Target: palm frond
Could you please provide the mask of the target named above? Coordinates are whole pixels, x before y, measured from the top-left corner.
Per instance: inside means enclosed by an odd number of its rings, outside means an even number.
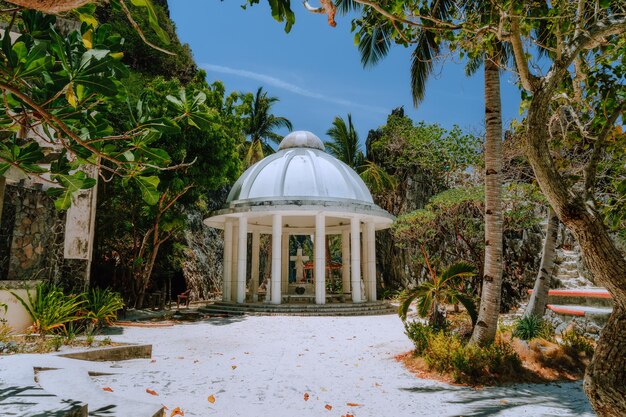
[[[337,7],[337,11],[342,14],[344,15],[349,13],[352,11],[356,11],[362,9],[362,4],[358,3],[353,0],[336,0],[335,5]]]
[[[387,55],[391,46],[391,35],[393,28],[389,22],[385,21],[375,25],[369,30],[362,29],[360,32],[360,41],[358,47],[361,57],[361,62],[364,67],[368,67],[376,65],[379,61]]]
[[[363,160],[362,164],[359,166],[360,176],[371,191],[375,193],[381,193],[385,191],[391,191],[395,189],[397,185],[397,179],[392,175],[387,172],[379,165],[371,161]]]
[[[464,262],[457,262],[448,267],[441,275],[442,284],[449,280],[458,277],[471,277],[476,275],[476,268],[472,265],[468,263]]]
[[[454,296],[457,301],[463,305],[471,319],[473,327],[475,326],[477,321],[478,316],[478,312],[476,306],[476,304],[473,299],[469,296],[458,291]]]
[[[421,286],[416,288],[411,290],[407,292],[401,300],[398,311],[400,317],[403,321],[407,319],[406,318],[409,308],[411,304],[415,299],[424,296],[424,290]]]

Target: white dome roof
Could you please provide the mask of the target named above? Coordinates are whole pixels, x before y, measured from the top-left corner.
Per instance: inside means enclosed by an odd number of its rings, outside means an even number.
[[[234,185],[227,199],[229,205],[253,201],[300,200],[332,200],[355,200],[361,203],[374,205],[371,194],[360,177],[352,168],[325,152],[323,143],[313,132],[297,131],[289,134],[284,138],[279,146],[279,151],[258,162],[245,171]]]

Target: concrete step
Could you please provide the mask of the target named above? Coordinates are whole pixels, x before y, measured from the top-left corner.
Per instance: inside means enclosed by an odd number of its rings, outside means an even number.
[[[576,305],[560,305],[548,304],[547,308],[562,316],[573,316],[584,317],[597,322],[605,322],[612,312],[612,308],[606,307],[596,307]]]
[[[200,312],[207,314],[226,314],[239,315],[243,314],[254,315],[283,315],[306,316],[345,316],[368,315],[397,314],[397,308],[387,303],[377,302],[373,302],[354,304],[350,303],[342,304],[327,304],[323,305],[309,304],[282,304],[278,305],[266,304],[238,304],[223,302],[216,302],[199,309]]]
[[[549,290],[548,297],[548,304],[559,305],[576,305],[588,307],[598,307],[611,308],[613,305],[613,300],[609,292],[605,288],[594,288],[560,289],[555,289]],[[532,295],[532,289],[527,292]]]
[[[132,416],[143,417],[163,417],[163,405],[156,403],[152,404],[129,400],[118,396],[113,392],[104,391],[96,385],[87,372],[76,372],[76,370],[62,369],[41,369],[36,371],[37,380],[42,388],[58,397],[71,401],[81,400],[88,403],[88,416],[99,416],[120,417]]]
[[[77,401],[69,401],[54,395],[38,386],[30,385],[21,385],[12,382],[8,383],[0,383],[0,416],[43,416],[66,417],[88,417],[87,404]]]

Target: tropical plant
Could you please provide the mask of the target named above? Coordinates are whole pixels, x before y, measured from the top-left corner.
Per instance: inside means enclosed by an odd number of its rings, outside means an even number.
[[[82,318],[80,312],[86,302],[82,294],[76,295],[65,295],[62,290],[54,285],[46,283],[40,283],[35,288],[35,296],[28,287],[26,300],[12,290],[11,293],[24,307],[33,321],[32,331],[43,336],[52,331],[63,330],[67,324]]]
[[[546,339],[550,339],[553,332],[552,326],[540,316],[530,314],[522,317],[516,323],[512,335],[526,341],[540,337]]]
[[[362,150],[357,133],[352,122],[352,117],[350,113],[347,116],[347,122],[342,118],[338,116],[333,120],[333,126],[325,133],[332,139],[326,143],[326,147],[329,153],[355,170],[374,193],[379,193],[394,189],[397,183],[395,178],[374,162],[367,160]]]
[[[86,294],[86,303],[84,306],[85,318],[90,321],[96,331],[97,330],[103,327],[111,325],[117,318],[117,312],[125,306],[119,293],[114,292],[109,289],[94,288]]]
[[[266,155],[275,152],[269,143],[280,143],[282,136],[274,131],[282,127],[292,131],[292,123],[285,118],[271,113],[272,107],[279,99],[276,97],[268,96],[261,86],[254,95],[248,94],[244,97],[245,113],[246,117],[244,130],[249,139],[244,152],[244,165],[249,166],[260,160]]]
[[[422,283],[415,288],[407,291],[399,307],[399,316],[405,321],[410,306],[413,301],[417,300],[417,313],[422,317],[428,317],[430,325],[435,328],[445,328],[445,317],[439,309],[447,304],[462,304],[465,308],[472,321],[475,325],[477,315],[475,301],[462,290],[463,279],[475,276],[475,267],[462,261],[449,266],[439,273],[431,266],[427,256],[422,248],[431,279]]]

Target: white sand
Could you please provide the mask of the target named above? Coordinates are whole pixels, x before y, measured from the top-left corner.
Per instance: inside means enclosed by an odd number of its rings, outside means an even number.
[[[349,411],[356,416],[441,416],[500,415],[504,416],[575,415],[593,415],[579,383],[544,385],[531,385],[477,390],[417,379],[392,358],[411,349],[411,344],[403,333],[403,327],[396,315],[384,316],[336,318],[316,317],[248,317],[225,319],[212,319],[207,322],[158,329],[140,328],[125,328],[123,336],[114,338],[130,342],[152,343],[155,362],[138,360],[124,363],[121,376],[99,377],[97,382],[131,398],[149,399],[144,389],[151,388],[158,392],[163,403],[171,408],[179,406],[190,416],[220,415],[225,416],[339,416]],[[212,393],[217,401],[211,405],[206,399]],[[347,403],[364,404],[360,407],[348,407]],[[304,392],[310,393],[310,400],[304,401]],[[331,412],[324,408],[327,403],[333,407]]]
[[[340,416],[350,412],[356,417],[373,416],[587,416],[594,415],[579,383],[521,385],[475,390],[415,378],[393,359],[394,355],[411,350],[411,344],[403,333],[403,326],[396,315],[365,317],[265,317],[215,318],[202,322],[163,328],[125,327],[122,335],[111,337],[117,341],[153,344],[153,360],[134,360],[116,363],[91,364],[87,362],[75,361],[90,369],[107,370],[116,374],[92,378],[96,386],[112,388],[116,396],[143,402],[162,403],[171,409],[178,406],[185,411],[185,416],[274,416],[279,417]],[[146,387],[156,391],[159,397],[146,394]],[[6,369],[7,361],[0,360],[0,370]],[[216,401],[212,405],[206,398],[213,394]],[[363,406],[350,407],[346,403],[357,403]],[[310,395],[309,401],[304,400],[304,392]],[[333,407],[330,411],[325,408],[326,403]],[[21,355],[20,361],[30,360]],[[89,398],[80,399],[89,403]]]

